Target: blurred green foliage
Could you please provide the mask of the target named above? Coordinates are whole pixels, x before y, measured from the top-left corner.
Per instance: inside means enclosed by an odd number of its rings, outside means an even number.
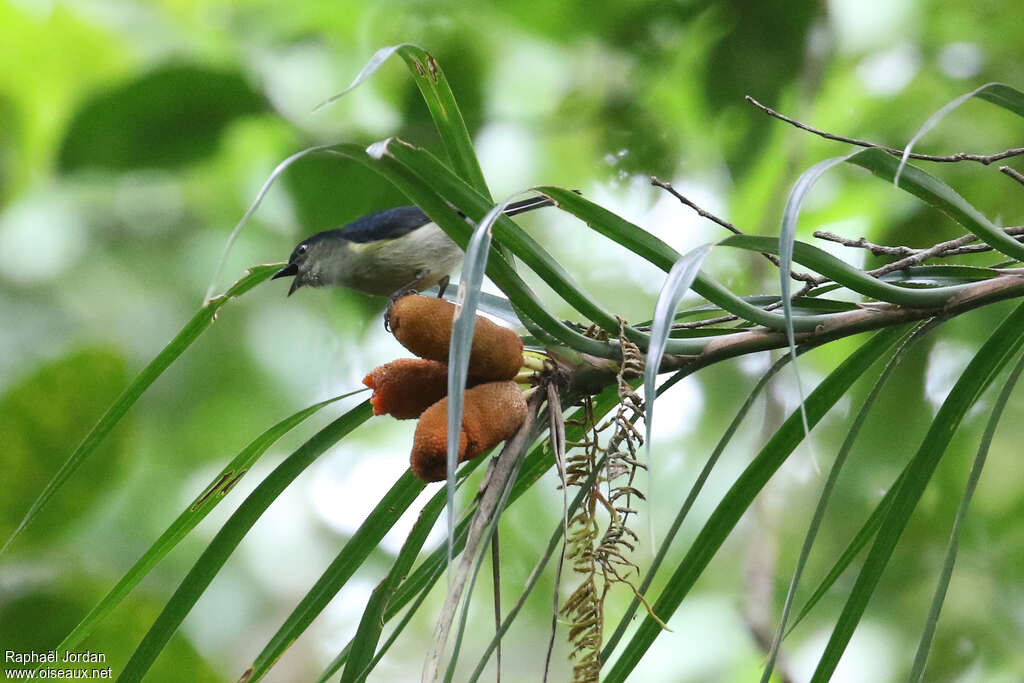
[[[302,2],[200,0],[0,0],[0,133],[0,473],[0,531],[6,537],[42,486],[120,390],[197,308],[225,239],[277,162],[311,144],[402,137],[437,151],[440,145],[418,93],[401,66],[387,65],[353,94],[315,114],[312,107],[348,84],[377,47],[404,41],[419,43],[438,56],[462,109],[496,199],[542,182],[576,187],[681,248],[722,236],[645,180],[657,174],[750,233],[775,234],[787,190],[802,169],[846,149],[771,120],[742,102],[743,94],[833,132],[901,146],[941,104],[989,80],[1024,87],[1024,4],[919,0],[771,4],[747,0],[620,3]],[[221,319],[159,382],[0,562],[0,649],[49,649],[85,613],[228,458],[268,424],[320,398],[352,389],[371,366],[401,353],[380,329],[380,302],[342,292],[310,291],[285,300],[283,288],[268,284],[221,312]],[[338,516],[358,521],[367,510],[351,488],[333,496],[333,513],[321,502],[332,481],[326,467],[301,479],[227,568],[149,677],[153,681],[234,680],[352,530]],[[975,670],[985,680],[1019,680],[1023,674],[1024,548],[1024,490],[1016,473],[1024,400],[1009,405],[974,505],[932,657],[929,680],[957,680]],[[766,491],[760,518],[746,521],[698,585],[698,599],[671,623],[682,635],[705,623],[724,648],[711,662],[680,635],[662,635],[637,680],[751,680],[764,658],[739,616],[757,539],[777,540],[774,572],[778,608],[820,484],[808,454]],[[940,399],[1005,305],[957,319],[916,352],[884,394],[851,459],[808,568],[805,589],[824,572],[917,446]],[[849,658],[872,658],[870,680],[900,680],[909,667],[960,493],[985,417],[980,410],[958,434],[869,609],[862,648]],[[289,170],[243,233],[229,261],[226,282],[252,263],[283,260],[301,237],[405,200],[364,169],[332,158],[308,158]],[[658,411],[667,424],[654,444],[660,474],[650,490],[656,527],[661,530],[760,367],[753,361],[708,368],[683,398]],[[801,221],[802,239],[816,228],[919,247],[960,233],[945,217],[855,169],[840,168],[817,187]],[[661,276],[554,212],[538,212],[522,222],[603,305],[631,320],[649,319]],[[108,653],[116,673],[221,519],[210,519],[105,624],[87,645]],[[992,152],[1022,144],[1020,119],[982,102],[970,102],[919,143],[925,153]],[[317,674],[354,630],[368,592],[347,594],[282,660],[271,680],[306,680]],[[931,168],[988,216],[1006,225],[1024,222],[1022,190],[992,167],[958,165]],[[538,544],[536,510],[550,508],[543,534],[559,520],[561,501],[552,478],[548,492],[509,515],[501,546],[509,561],[506,601],[514,600]],[[785,372],[763,416],[728,453],[696,515],[701,517],[792,402],[793,385]],[[345,470],[407,449],[408,425],[371,424],[330,458]],[[738,293],[777,291],[774,274],[759,258],[711,256],[707,269]],[[795,668],[804,672],[841,601],[837,591],[784,646]],[[535,653],[549,618],[551,583],[546,578],[506,651]],[[417,671],[439,597],[415,619],[406,646],[387,661],[397,677]],[[825,467],[846,431],[843,414],[829,416],[814,435],[815,458]],[[828,370],[851,346],[842,342],[801,359],[806,384]],[[539,669],[534,661],[510,665],[509,680],[532,680]],[[270,451],[279,459],[315,426]],[[855,410],[868,387],[858,386],[844,410]],[[625,591],[608,602],[612,613],[632,598]],[[466,651],[476,650],[487,634],[470,634]],[[561,639],[553,661],[565,666]]]

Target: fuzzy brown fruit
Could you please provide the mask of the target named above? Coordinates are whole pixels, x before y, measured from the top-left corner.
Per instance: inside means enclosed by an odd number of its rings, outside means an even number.
[[[448,360],[455,305],[442,299],[417,295],[406,295],[392,304],[388,314],[389,327],[398,341],[418,357],[444,362]],[[469,363],[469,376],[483,380],[508,380],[516,376],[523,363],[523,345],[521,339],[512,331],[477,315]]]
[[[499,443],[512,437],[526,419],[527,403],[518,385],[510,381],[484,383],[466,391],[459,441],[459,463],[478,457]],[[448,400],[444,398],[428,408],[421,416],[416,429],[410,463],[413,473],[422,480],[430,482],[446,479],[447,418]]]
[[[370,399],[375,415],[389,414],[398,419],[410,419],[419,417],[428,407],[443,398],[447,392],[447,364],[436,361],[418,358],[404,358],[394,360],[371,371],[363,380],[364,384],[375,391]]]

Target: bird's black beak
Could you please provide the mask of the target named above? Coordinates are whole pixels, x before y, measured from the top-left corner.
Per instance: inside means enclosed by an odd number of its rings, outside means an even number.
[[[297,275],[299,269],[297,264],[293,263],[290,263],[287,265],[272,276],[271,279],[276,279],[278,278]]]
[[[294,263],[290,263],[280,270],[271,277],[271,279],[275,279],[283,277],[296,276],[299,271],[298,265]],[[291,296],[296,290],[302,286],[300,281],[297,277],[291,285],[288,292],[288,296]]]

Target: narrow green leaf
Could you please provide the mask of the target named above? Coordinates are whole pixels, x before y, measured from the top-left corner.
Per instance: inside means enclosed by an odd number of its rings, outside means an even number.
[[[321,145],[307,148],[291,155],[277,165],[262,185],[255,198],[231,231],[220,254],[204,298],[204,305],[210,303],[219,285],[219,281],[231,250],[239,234],[259,207],[267,193],[276,181],[292,164],[309,155],[330,149],[330,145]]]
[[[796,361],[796,349],[793,308],[791,292],[791,274],[797,225],[801,209],[808,193],[818,179],[830,169],[844,161],[848,157],[836,157],[819,162],[801,174],[788,196],[783,215],[778,241],[780,290],[788,349],[793,362],[793,373],[795,378],[801,418],[805,433],[810,431],[804,406],[804,392]]]
[[[195,603],[216,576],[227,559],[267,508],[292,482],[302,472],[329,448],[373,415],[369,402],[365,401],[335,420],[309,439],[271,472],[242,503],[220,530],[183,580],[127,663],[118,680],[124,682],[140,681]],[[415,483],[406,480],[415,478],[408,473],[398,482],[407,488]]]
[[[1010,86],[1000,83],[991,83],[978,90],[976,96],[979,98],[1001,107],[1018,115],[1024,118],[1024,93]]]
[[[638,590],[641,595],[645,595],[662,564],[677,534],[699,494],[722,454],[763,389],[768,383],[791,359],[787,354],[775,362],[759,379],[747,396],[743,403],[719,440],[693,484],[658,550]],[[635,597],[623,614],[611,637],[606,642],[601,654],[601,662],[607,662],[631,623],[640,603],[639,599]],[[798,354],[805,352],[807,348],[798,348]],[[659,390],[665,390],[666,381]]]
[[[171,550],[223,500],[264,452],[281,437],[325,406],[366,390],[362,390],[332,398],[306,408],[282,420],[261,434],[233,458],[200,494],[192,504],[172,523],[111,590],[82,620],[57,647],[58,651],[71,650],[85,638],[101,620],[115,608],[121,601],[150,571]]]
[[[362,614],[357,631],[350,644],[341,683],[353,683],[365,677],[377,646],[384,623],[384,613],[400,582],[406,577],[445,505],[448,496],[439,493],[425,505],[402,547],[389,573],[373,592]],[[466,481],[463,475],[459,483]]]
[[[911,138],[905,147],[900,159],[893,181],[895,185],[899,187],[899,180],[915,145],[917,141],[935,127],[949,114],[965,102],[976,96],[989,86],[985,85],[952,100],[931,115]]]
[[[467,247],[456,304],[449,348],[447,388],[448,405],[447,410],[446,478],[447,500],[447,541],[450,566],[453,555],[455,516],[455,478],[457,470],[465,391],[468,380],[468,369],[476,320],[476,313],[492,240],[492,227],[511,199],[495,205],[475,227]]]
[[[923,677],[934,634],[956,560],[960,530],[967,513],[985,463],[990,445],[1003,412],[1024,368],[1024,357],[1022,355],[1008,377],[994,405],[964,490],[953,525],[942,569],[925,625],[908,679],[908,683],[919,683]]]
[[[1004,321],[981,348],[964,371],[942,405],[900,485],[840,616],[812,679],[812,683],[823,683],[831,677],[878,583],[899,538],[962,418],[1010,357],[1024,341],[1024,304],[1020,304]]]
[[[241,295],[267,279],[279,268],[280,264],[254,266],[249,269],[244,277],[231,286],[225,293],[207,302],[182,329],[139,374],[110,407],[77,448],[61,466],[31,506],[22,520],[0,550],[1,555],[82,463],[98,446],[145,391],[188,347],[207,328],[215,321],[220,308],[233,298]]]
[[[452,91],[437,60],[428,52],[415,44],[405,43],[378,49],[354,80],[346,89],[317,106],[317,110],[336,101],[366,80],[386,61],[396,52],[404,60],[423,97],[457,174],[490,201],[490,195],[467,128]]]
[[[255,659],[243,677],[246,682],[259,681],[277,660],[309,625],[361,565],[425,487],[424,483],[407,470],[376,505],[336,557]]]
[[[874,536],[880,526],[893,500],[895,493],[906,474],[906,466],[891,485],[850,542],[834,563],[824,578],[805,603],[785,633],[787,637],[803,620],[851,564],[853,560]]]
[[[552,198],[558,207],[579,218],[591,228],[625,247],[634,253],[667,272],[680,257],[678,253],[658,238],[595,203],[562,188],[543,186],[534,189]],[[720,284],[703,274],[698,274],[692,286],[694,291],[719,307],[745,320],[779,330],[785,330],[785,316],[764,310],[737,296]],[[826,320],[825,316],[793,316],[793,325],[797,331],[812,331]],[[777,240],[768,240],[776,243],[772,249],[778,250]]]
[[[802,421],[798,412],[791,415],[727,492],[695,540],[653,606],[654,613],[664,621],[668,621],[758,493],[805,436]],[[812,428],[852,385],[903,334],[899,328],[890,328],[877,333],[860,347],[814,389],[805,402],[808,422]],[[606,677],[607,682],[624,681],[662,630],[660,625],[651,616],[647,616]]]
[[[761,683],[769,683],[799,582],[822,521],[838,477],[868,415],[882,389],[886,384],[892,373],[901,363],[915,343],[936,325],[933,318],[933,323],[921,323],[900,344],[876,380],[872,388],[855,417],[834,461],[822,490],[800,552],[786,595],[778,627],[769,652],[768,660],[761,678]]]
[[[490,194],[462,115],[440,65],[432,55],[418,46],[408,45],[400,49],[399,54],[409,67],[422,94],[454,167],[457,173],[483,195],[490,198]]]
[[[909,268],[884,274],[878,278],[888,282],[899,282],[906,286],[917,286],[940,287],[990,279],[999,275],[997,270],[990,268],[948,264],[944,265],[914,266]]]

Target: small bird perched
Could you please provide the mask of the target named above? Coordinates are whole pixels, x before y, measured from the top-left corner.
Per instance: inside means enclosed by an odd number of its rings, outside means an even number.
[[[401,206],[366,215],[341,228],[324,231],[307,238],[298,244],[290,255],[288,264],[271,278],[295,276],[287,295],[304,286],[318,287],[336,285],[374,295],[390,296],[401,291],[422,290],[442,282],[442,292],[450,273],[463,257],[463,251],[417,206]],[[548,197],[537,197],[509,204],[503,212],[507,217],[554,204]]]

